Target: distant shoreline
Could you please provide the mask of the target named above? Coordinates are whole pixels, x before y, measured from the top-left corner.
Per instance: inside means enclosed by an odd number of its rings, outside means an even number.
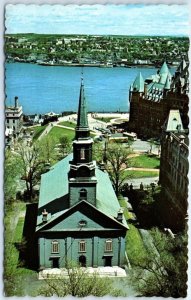
[[[89,63],[85,64],[86,63],[52,63],[44,62],[40,63],[36,62],[31,62],[23,60],[15,60],[11,61],[6,61],[6,63],[22,63],[33,64],[47,67],[52,66],[52,67],[56,66],[65,67],[87,67],[112,68],[142,68],[140,67],[147,68],[160,68],[160,65],[150,64],[137,64],[119,65],[109,65]],[[175,63],[173,66],[171,63],[170,67],[176,67]]]

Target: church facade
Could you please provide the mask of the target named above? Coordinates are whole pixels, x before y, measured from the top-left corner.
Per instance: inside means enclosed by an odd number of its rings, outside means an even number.
[[[41,181],[36,231],[38,243],[39,269],[54,268],[66,268],[68,263],[73,261],[85,267],[112,266],[123,266],[125,263],[125,238],[128,228],[126,221],[110,181],[108,174],[97,167],[96,163],[92,158],[92,149],[93,141],[90,135],[90,130],[88,124],[86,102],[84,92],[83,79],[81,83],[77,124],[75,132],[75,139],[73,143],[73,153],[64,158],[56,164],[46,173],[41,176]]]

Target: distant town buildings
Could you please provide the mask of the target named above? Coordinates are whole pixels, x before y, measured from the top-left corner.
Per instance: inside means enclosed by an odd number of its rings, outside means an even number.
[[[5,50],[7,61],[29,62],[47,65],[51,64],[52,65],[56,64],[65,65],[65,64],[72,65],[81,64],[85,65],[90,64],[96,66],[106,67],[117,66],[129,67],[129,65],[153,65],[158,66],[158,63],[165,59],[167,60],[169,64],[175,64],[181,59],[181,55],[186,55],[189,48],[189,39],[185,37],[143,37],[121,36],[110,36],[70,35],[45,35],[40,38],[35,34],[23,34],[19,36],[13,34],[9,35],[5,35]]]
[[[163,130],[161,141],[161,152],[160,175],[160,182],[162,189],[162,197],[160,205],[160,209],[162,209],[163,222],[171,228],[176,229],[181,229],[185,227],[187,214],[188,202],[188,136],[188,132],[184,130],[180,114],[178,110],[170,110],[168,118],[164,125]]]
[[[130,111],[130,117],[128,126],[131,131],[135,131],[140,137],[159,137],[162,131],[162,127],[169,113],[170,109],[178,109],[180,112],[184,128],[188,128],[188,104],[189,82],[188,63],[183,59],[181,62],[173,77],[165,61],[160,70],[155,74],[144,80],[141,73],[137,75],[136,79],[130,87],[129,93]]]

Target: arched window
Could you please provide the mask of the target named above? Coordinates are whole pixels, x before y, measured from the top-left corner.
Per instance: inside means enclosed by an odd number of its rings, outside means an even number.
[[[80,242],[79,240],[79,252],[86,252],[86,241],[85,240],[81,240]]]
[[[80,159],[84,160],[85,158],[85,149],[83,147],[80,151]]]
[[[55,253],[59,253],[59,242],[55,240],[53,241],[52,242],[52,251],[50,252]]]
[[[80,200],[87,200],[87,190],[85,189],[81,189],[80,192]]]
[[[113,240],[109,239],[105,241],[105,252],[111,252],[112,250],[112,241]]]

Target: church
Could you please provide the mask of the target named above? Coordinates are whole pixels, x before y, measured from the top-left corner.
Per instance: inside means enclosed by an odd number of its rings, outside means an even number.
[[[92,157],[92,149],[93,141],[90,135],[90,129],[88,124],[87,107],[84,92],[83,78],[81,82],[79,101],[77,124],[75,131],[75,138],[73,142],[73,152],[57,163],[46,173],[41,176],[41,180],[36,229],[36,234],[38,241],[39,270],[50,268],[65,268],[69,262],[75,262],[84,267],[124,266],[126,262],[125,243],[125,239],[128,228],[127,224],[107,172],[99,169]]]

